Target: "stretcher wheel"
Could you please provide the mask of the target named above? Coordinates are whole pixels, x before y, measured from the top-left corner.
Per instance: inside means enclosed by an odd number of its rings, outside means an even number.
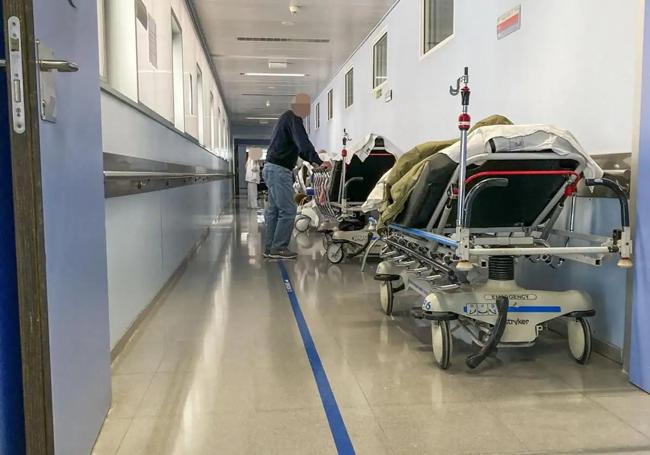
[[[308,231],[310,226],[311,220],[308,216],[302,216],[295,220],[294,225],[295,229],[300,233],[304,233]]]
[[[450,322],[446,320],[442,320],[440,321],[432,321],[431,325],[432,343],[432,349],[435,360],[440,369],[447,370],[450,363],[453,345],[450,327]]]
[[[344,253],[343,245],[339,243],[331,243],[327,246],[326,253],[327,257],[329,261],[333,264],[338,264],[342,262],[345,256],[345,251]]]
[[[323,245],[323,247],[327,250],[332,241],[333,237],[331,233],[324,233],[324,235],[322,239]]]
[[[580,318],[570,319],[568,323],[568,341],[571,354],[576,361],[581,364],[585,364],[589,361],[592,351],[592,334],[590,325],[587,319],[578,317]]]
[[[382,281],[380,285],[380,302],[382,309],[386,315],[391,316],[393,312],[394,302],[394,294],[393,285],[392,281]]]

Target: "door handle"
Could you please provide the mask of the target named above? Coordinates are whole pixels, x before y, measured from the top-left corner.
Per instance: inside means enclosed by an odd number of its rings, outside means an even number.
[[[59,60],[41,59],[39,62],[39,66],[41,71],[54,71],[67,73],[79,71],[79,66],[75,63],[63,60]]]
[[[75,72],[79,71],[79,66],[75,63],[63,60],[51,60],[43,59],[39,61],[39,66],[41,71],[55,71],[68,73],[71,72]],[[0,68],[6,68],[6,59],[0,59]]]

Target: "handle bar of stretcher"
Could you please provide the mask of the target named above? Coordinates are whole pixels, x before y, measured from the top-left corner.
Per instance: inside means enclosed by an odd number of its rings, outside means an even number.
[[[506,255],[523,256],[543,254],[558,255],[607,254],[611,253],[622,252],[616,244],[611,246],[557,247],[527,248],[469,248],[469,254],[475,256],[491,256]],[[464,208],[466,215],[471,213],[471,206],[482,189],[495,186],[506,187],[507,179],[492,178],[497,176],[527,175],[531,176],[546,175],[559,175],[574,176],[575,178],[565,190],[565,195],[572,195],[581,176],[573,171],[541,171],[529,170],[527,171],[487,171],[475,174],[466,179],[465,184],[483,177],[493,177],[487,179],[483,188],[475,187],[478,191],[469,195],[467,203]],[[621,211],[621,220],[623,229],[629,228],[629,209],[626,195],[617,183],[608,179],[586,179],[587,186],[604,186],[612,190],[619,200]],[[418,238],[435,242],[453,249],[459,249],[459,243],[445,236],[418,229],[402,226],[391,223],[390,228]]]
[[[504,255],[519,256],[544,254],[555,255],[590,254],[605,254],[618,251],[616,247],[598,246],[586,246],[584,247],[552,247],[530,248],[474,248],[470,249],[471,255],[478,256],[495,256]],[[395,224],[389,224],[390,229],[401,232],[414,237],[435,242],[453,249],[457,249],[459,245],[456,241],[452,240],[445,236],[435,234],[425,231],[419,229],[411,228]]]

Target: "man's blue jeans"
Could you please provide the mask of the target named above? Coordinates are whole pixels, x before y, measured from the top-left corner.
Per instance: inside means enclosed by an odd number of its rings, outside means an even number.
[[[293,179],[293,174],[291,170],[271,163],[265,163],[263,170],[263,177],[268,189],[268,201],[265,213],[266,230],[265,251],[273,251],[287,248],[290,242],[297,210],[296,204],[294,200]]]

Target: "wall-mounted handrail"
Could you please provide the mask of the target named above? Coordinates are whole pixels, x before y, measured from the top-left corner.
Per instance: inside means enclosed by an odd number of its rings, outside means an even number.
[[[131,178],[135,179],[142,178],[174,179],[179,178],[191,178],[214,177],[223,177],[225,178],[232,177],[232,174],[227,172],[205,173],[190,173],[170,172],[148,171],[104,171],[104,176],[107,178]]]

